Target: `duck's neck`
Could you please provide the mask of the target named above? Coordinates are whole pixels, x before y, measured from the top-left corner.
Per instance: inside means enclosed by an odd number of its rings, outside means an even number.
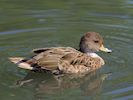
[[[99,55],[95,53],[92,53],[88,52],[87,55],[88,55],[95,58],[99,57]]]
[[[86,55],[96,58],[94,57],[99,57],[98,54],[95,53],[91,50],[87,50],[87,51],[83,49],[79,48],[81,49],[78,50],[86,54],[88,54]]]
[[[94,53],[94,51],[90,49],[86,48],[80,47],[79,51],[85,53]]]

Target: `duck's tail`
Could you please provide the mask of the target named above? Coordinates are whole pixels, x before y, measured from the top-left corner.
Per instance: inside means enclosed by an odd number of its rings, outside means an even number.
[[[25,58],[21,57],[9,57],[9,60],[15,64],[17,64],[19,68],[28,69],[29,70],[33,70],[33,66],[32,68],[31,64],[27,63],[25,60]]]

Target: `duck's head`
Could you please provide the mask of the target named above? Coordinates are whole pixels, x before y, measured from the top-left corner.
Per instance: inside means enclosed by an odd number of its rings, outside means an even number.
[[[99,33],[93,32],[87,32],[86,34],[81,37],[80,43],[79,47],[80,45],[80,51],[84,53],[91,53],[95,52],[100,51],[100,50],[108,53],[113,52],[107,48],[104,47],[104,42],[102,37]]]

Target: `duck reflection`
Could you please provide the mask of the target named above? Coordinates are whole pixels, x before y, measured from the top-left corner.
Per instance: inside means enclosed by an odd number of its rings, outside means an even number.
[[[23,86],[30,84],[34,85],[35,87],[36,95],[50,95],[55,94],[60,92],[60,93],[67,90],[69,91],[69,89],[71,90],[76,89],[77,91],[77,89],[81,91],[84,95],[89,95],[97,93],[101,87],[103,82],[111,73],[101,74],[96,72],[92,72],[88,74],[84,74],[76,75],[78,74],[70,75],[56,75],[54,76],[49,73],[42,74],[38,73],[30,72],[30,74],[29,72],[25,78],[24,76],[24,79],[19,80],[16,85],[19,86]]]

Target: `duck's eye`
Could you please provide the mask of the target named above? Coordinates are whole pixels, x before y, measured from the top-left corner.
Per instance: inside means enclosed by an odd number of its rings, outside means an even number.
[[[95,43],[99,43],[99,41],[98,40],[94,40]]]

